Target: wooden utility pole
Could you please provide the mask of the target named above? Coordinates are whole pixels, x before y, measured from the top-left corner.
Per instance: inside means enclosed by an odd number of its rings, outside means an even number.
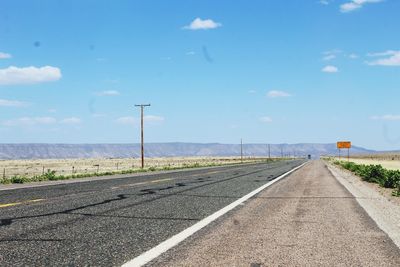
[[[144,125],[144,107],[148,107],[151,105],[149,104],[138,104],[134,106],[136,107],[140,107],[141,109],[141,168],[144,168],[144,129],[143,131]]]
[[[243,164],[243,143],[241,138],[241,161]]]
[[[270,159],[271,158],[270,149],[270,144],[268,144],[268,158]]]

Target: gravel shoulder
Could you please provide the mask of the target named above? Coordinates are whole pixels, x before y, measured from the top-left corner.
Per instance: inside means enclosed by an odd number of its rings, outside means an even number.
[[[149,264],[149,266],[400,266],[400,250],[358,203],[358,199],[365,196],[353,196],[332,174],[323,161],[315,161],[308,164],[294,173],[265,190],[249,201],[243,206],[220,219]]]
[[[331,164],[329,164],[329,169],[339,182],[356,197],[357,202],[365,209],[368,214],[377,224],[393,241],[400,249],[400,198],[392,196],[390,194],[392,190],[381,188],[378,185],[369,183],[363,181],[357,176],[349,172]]]

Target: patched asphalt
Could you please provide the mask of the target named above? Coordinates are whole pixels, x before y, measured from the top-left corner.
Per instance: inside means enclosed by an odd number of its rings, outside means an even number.
[[[0,191],[0,204],[13,203],[38,199],[45,199],[39,202],[0,208],[0,266],[119,266],[144,252],[253,190],[304,162],[300,160],[202,169],[133,177],[49,186]]]

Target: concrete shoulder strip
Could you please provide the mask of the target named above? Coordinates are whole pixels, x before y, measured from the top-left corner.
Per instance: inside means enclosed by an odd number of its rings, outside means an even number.
[[[161,243],[153,248],[147,251],[130,261],[121,266],[125,267],[133,267],[142,266],[146,264],[180,243],[198,231],[217,219],[249,199],[263,190],[268,187],[277,182],[298,169],[302,167],[308,163],[303,163],[303,164],[291,170],[271,181],[267,183],[253,191],[207,217],[188,228],[166,240]]]
[[[359,204],[376,223],[381,230],[385,232],[400,249],[400,206],[396,205],[392,203],[378,192],[364,184],[359,177],[346,173],[335,166],[328,164],[328,168],[334,176],[356,199]]]

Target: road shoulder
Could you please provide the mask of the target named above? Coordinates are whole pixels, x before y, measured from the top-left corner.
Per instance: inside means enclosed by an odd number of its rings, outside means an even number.
[[[370,186],[365,182],[362,182],[360,178],[353,174],[345,171],[331,164],[327,164],[329,169],[334,177],[354,196],[359,204],[377,224],[381,230],[385,232],[400,249],[400,206],[397,201],[393,202],[390,197],[386,196],[380,192],[374,187]]]
[[[400,266],[400,251],[385,232],[380,229],[375,222],[356,201],[354,196],[334,177],[322,161],[313,161],[289,176],[263,191],[240,207],[190,238],[153,261],[147,266],[333,266]]]

